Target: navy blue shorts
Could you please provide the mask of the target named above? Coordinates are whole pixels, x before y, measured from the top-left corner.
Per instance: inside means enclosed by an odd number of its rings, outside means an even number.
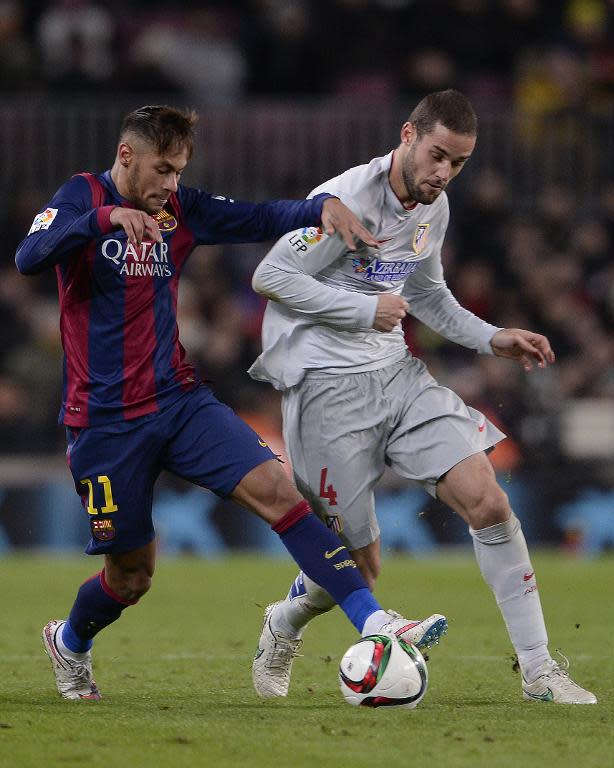
[[[76,489],[88,514],[92,537],[85,551],[89,554],[117,553],[137,549],[151,542],[155,536],[152,518],[153,487],[161,471],[165,470],[225,497],[229,495],[247,473],[259,464],[277,458],[264,441],[227,406],[220,402],[206,386],[201,386],[182,397],[162,412],[129,421],[79,429],[67,428],[68,447],[67,454]]]

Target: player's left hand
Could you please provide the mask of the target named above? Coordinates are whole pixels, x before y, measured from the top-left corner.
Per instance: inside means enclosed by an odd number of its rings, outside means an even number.
[[[336,232],[341,236],[350,250],[356,250],[356,242],[361,241],[370,246],[378,248],[380,244],[365,227],[351,210],[337,198],[327,198],[324,202],[321,217],[322,228],[326,234],[332,235]]]
[[[537,362],[538,367],[543,368],[555,362],[555,356],[548,340],[544,335],[520,329],[504,329],[497,332],[489,342],[495,355],[512,359],[518,360],[527,372],[533,368],[533,362]]]

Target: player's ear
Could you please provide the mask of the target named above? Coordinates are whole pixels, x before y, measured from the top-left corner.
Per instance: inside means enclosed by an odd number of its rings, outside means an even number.
[[[414,140],[416,136],[415,126],[411,122],[407,121],[407,122],[403,124],[400,135],[402,144],[410,145]]]
[[[126,142],[120,142],[118,149],[118,157],[120,162],[123,167],[129,167],[130,164],[135,153],[131,145]]]

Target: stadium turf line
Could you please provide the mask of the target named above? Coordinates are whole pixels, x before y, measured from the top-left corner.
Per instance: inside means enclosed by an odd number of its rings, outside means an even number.
[[[0,579],[4,620],[0,640],[0,765],[4,768],[129,765],[133,768],[199,768],[203,766],[256,768],[341,766],[363,768],[390,763],[444,764],[456,768],[500,768],[554,764],[560,768],[610,765],[614,706],[614,656],[610,650],[614,611],[611,598],[614,581],[614,559],[610,556],[591,561],[548,552],[534,556],[552,647],[570,657],[572,677],[595,692],[601,702],[597,706],[567,707],[523,701],[509,643],[494,602],[469,553],[424,560],[387,558],[377,592],[383,604],[415,617],[438,611],[448,614],[451,629],[441,646],[430,651],[430,690],[416,711],[362,710],[346,706],[337,689],[336,663],[355,636],[339,610],[327,615],[306,631],[304,657],[296,661],[291,694],[286,700],[262,701],[251,690],[250,666],[264,606],[286,590],[295,570],[289,561],[237,556],[221,560],[160,559],[152,593],[97,640],[94,673],[105,698],[99,703],[62,701],[54,688],[50,666],[40,644],[40,629],[49,618],[62,618],[79,583],[95,570],[91,558],[10,557],[0,560]]]

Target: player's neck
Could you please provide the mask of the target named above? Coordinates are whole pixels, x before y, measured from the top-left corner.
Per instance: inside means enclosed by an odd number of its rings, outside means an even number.
[[[416,207],[417,202],[410,197],[401,172],[400,163],[398,158],[398,154],[395,150],[389,174],[389,182],[392,190],[402,206],[406,210],[411,210]]]
[[[128,186],[125,179],[124,169],[120,162],[116,159],[111,169],[110,176],[118,192],[124,199],[128,199]]]
[[[392,190],[404,209],[409,211],[414,209],[418,203],[410,198],[407,192],[405,185],[401,179],[395,184],[391,170],[389,177],[389,182]]]

